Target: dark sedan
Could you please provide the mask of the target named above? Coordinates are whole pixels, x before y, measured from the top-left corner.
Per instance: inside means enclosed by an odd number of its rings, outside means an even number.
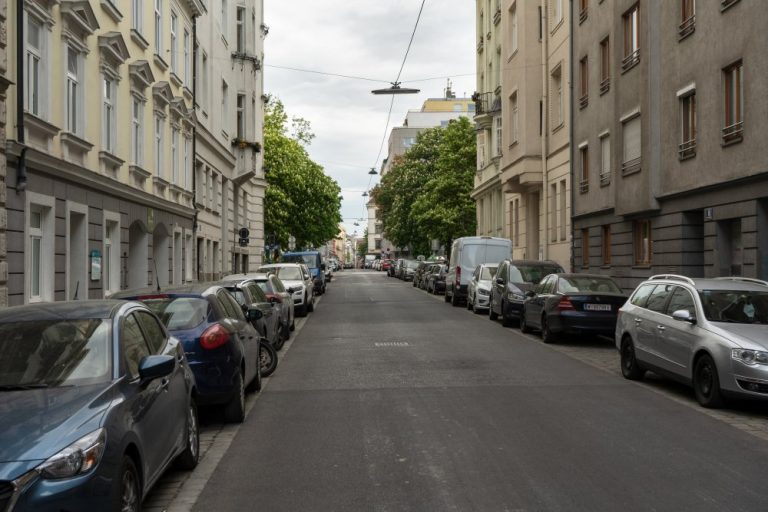
[[[232,422],[243,422],[245,415],[245,391],[256,391],[261,389],[260,358],[260,336],[249,320],[257,319],[261,313],[257,308],[250,308],[245,316],[241,307],[232,295],[223,287],[208,283],[200,283],[168,289],[161,292],[149,291],[142,292],[130,291],[115,294],[119,298],[142,301],[159,316],[170,332],[181,341],[196,380],[198,391],[196,398],[200,405],[220,404],[224,406],[224,420]]]
[[[519,319],[523,308],[523,303],[526,298],[525,293],[541,282],[544,277],[553,273],[565,272],[557,262],[544,260],[514,260],[506,259],[499,263],[491,288],[489,312],[489,320],[495,320],[501,315],[503,326],[510,326]]]
[[[171,336],[147,306],[134,302],[108,300],[67,302],[14,307],[0,310],[0,499],[0,510],[62,511],[67,510],[139,511],[144,496],[173,461],[187,470],[197,466],[199,447],[195,381],[178,340]]]
[[[445,280],[447,272],[447,265],[443,264],[435,264],[427,271],[426,280],[427,278],[426,291],[436,295],[445,292]]]
[[[280,310],[266,296],[255,280],[246,278],[240,278],[236,276],[232,276],[217,283],[229,291],[240,305],[244,312],[250,307],[258,308],[262,313],[260,318],[252,323],[257,329],[264,339],[277,349],[279,344],[282,348],[282,340]]]
[[[527,292],[520,321],[520,328],[524,333],[536,328],[540,332],[545,343],[554,342],[559,334],[585,334],[614,336],[619,308],[626,302],[627,297],[613,280],[606,276],[586,274],[551,274],[543,279],[532,291]]]

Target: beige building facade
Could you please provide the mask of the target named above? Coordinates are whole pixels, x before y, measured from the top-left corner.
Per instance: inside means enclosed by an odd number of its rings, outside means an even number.
[[[501,88],[503,132],[501,142],[500,182],[504,195],[504,232],[513,242],[514,258],[554,260],[567,269],[571,268],[570,134],[569,105],[570,66],[569,53],[569,3],[564,0],[543,0],[536,2],[504,0],[502,4],[502,35],[501,56],[504,63]]]

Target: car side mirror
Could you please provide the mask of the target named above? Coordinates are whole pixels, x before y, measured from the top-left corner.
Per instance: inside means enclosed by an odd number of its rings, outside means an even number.
[[[247,319],[252,322],[256,321],[262,318],[263,314],[261,310],[257,308],[253,307],[247,309]]]
[[[687,322],[692,324],[696,324],[696,317],[690,314],[689,310],[677,310],[672,313],[672,318],[678,321]]]
[[[497,278],[496,278],[495,282],[497,283],[495,284],[503,285],[504,283],[504,282],[503,278],[499,278],[501,277]]]
[[[531,298],[529,297],[534,297],[536,294],[533,290],[529,290],[525,292],[525,296]]]
[[[156,379],[168,376],[175,370],[176,364],[175,356],[169,355],[150,355],[142,358],[139,364],[139,374],[141,385],[143,386]]]

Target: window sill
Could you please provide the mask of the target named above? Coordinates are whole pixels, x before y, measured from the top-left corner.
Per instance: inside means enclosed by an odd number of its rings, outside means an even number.
[[[60,139],[62,143],[70,148],[74,148],[83,153],[87,153],[92,149],[94,145],[86,140],[81,138],[80,136],[70,132],[61,132]]]
[[[720,7],[721,12],[723,12],[735,5],[740,1],[738,0],[722,0],[721,3],[721,9]]]
[[[182,93],[188,100],[192,100],[193,98],[193,94],[189,87],[185,84],[182,88]]]
[[[111,177],[116,178],[117,173],[124,163],[124,160],[123,160],[112,153],[108,151],[99,151],[99,159],[103,166],[103,173]]]
[[[724,139],[721,143],[721,147],[724,148],[735,145],[739,144],[744,141],[743,140],[743,135],[738,135],[740,136],[735,136],[728,139]]]
[[[60,132],[60,128],[59,128],[38,116],[29,112],[25,111],[24,116],[24,120],[28,129],[33,129],[44,134],[49,138],[51,138]]]
[[[101,5],[104,11],[106,11],[111,18],[112,18],[114,22],[118,23],[123,20],[123,15],[114,4],[112,0],[101,0]]]
[[[170,68],[167,62],[158,54],[156,52],[153,56],[153,59],[155,63],[162,71],[166,71]]]
[[[181,78],[177,75],[175,71],[171,71],[170,76],[170,81],[177,87],[181,87],[182,83],[182,82]]]
[[[142,35],[137,29],[131,29],[130,34],[131,39],[137,44],[144,50],[145,50],[149,47],[149,43]]]
[[[640,63],[640,56],[639,54],[635,57],[631,58],[627,61],[622,63],[621,70],[622,75],[630,71]],[[629,58],[628,56],[625,60]]]

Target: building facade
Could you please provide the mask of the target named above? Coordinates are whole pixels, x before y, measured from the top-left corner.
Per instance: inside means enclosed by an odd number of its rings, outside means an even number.
[[[197,254],[196,277],[200,280],[215,280],[228,273],[254,271],[262,261],[264,246],[264,230],[263,219],[266,184],[263,168],[263,125],[265,96],[263,90],[263,48],[266,31],[263,18],[263,1],[243,0],[238,2],[217,2],[209,5],[210,10],[198,20],[196,57],[198,73],[196,112],[197,121],[195,159],[197,224],[196,243]],[[246,240],[240,236],[243,229],[248,235]]]
[[[502,39],[507,23],[502,22],[502,6],[500,0],[476,0],[477,62],[477,90],[473,96],[475,103],[474,119],[477,132],[477,166],[473,189],[471,196],[476,203],[477,215],[477,235],[504,236],[504,198],[500,178],[500,162],[503,151],[502,136],[502,70],[504,66],[502,56]]]
[[[557,261],[565,268],[571,268],[570,133],[568,93],[570,71],[568,3],[564,0],[544,0],[533,2],[505,0],[502,4],[502,31],[501,58],[506,63],[502,72],[501,94],[503,123],[506,127],[501,136],[502,150],[500,168],[500,181],[504,196],[504,215],[505,233],[513,242],[514,257],[524,259],[545,259]]]
[[[7,242],[6,233],[7,225],[6,194],[5,183],[7,172],[6,158],[7,120],[5,113],[7,107],[6,102],[7,90],[11,83],[6,77],[8,57],[7,46],[7,27],[8,21],[7,0],[0,0],[0,307],[6,306],[8,302],[8,293],[7,282],[8,278],[7,255]]]
[[[747,1],[695,2],[688,0],[669,2],[609,0],[574,3],[573,62],[579,63],[573,100],[574,182],[574,259],[577,270],[610,274],[629,290],[642,279],[657,273],[681,273],[692,277],[739,275],[768,279],[768,164],[765,143],[768,128],[767,77],[768,13],[762,4]]]

